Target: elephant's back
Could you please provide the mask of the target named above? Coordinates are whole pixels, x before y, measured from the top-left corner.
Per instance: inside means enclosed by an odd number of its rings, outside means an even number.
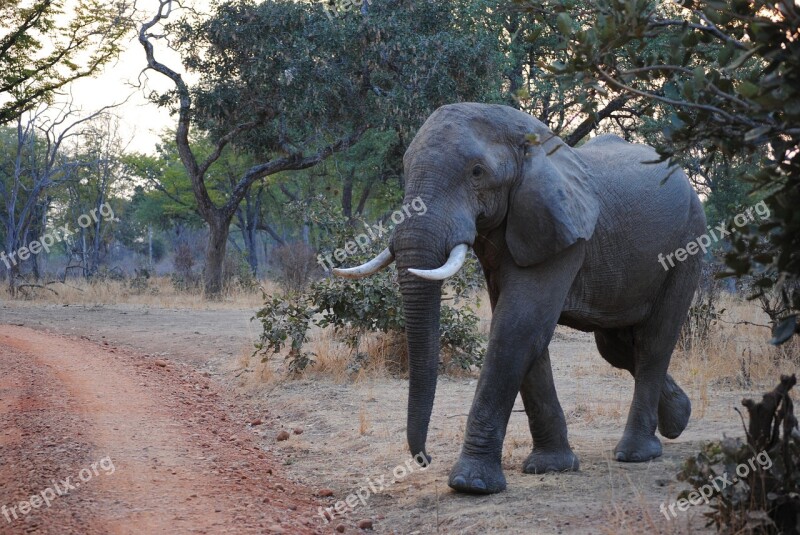
[[[668,167],[666,163],[645,163],[659,159],[653,147],[629,143],[616,136],[601,136],[576,150],[590,174],[590,182],[598,197],[601,206],[599,219],[587,249],[587,266],[593,266],[581,275],[580,286],[600,283],[607,286],[609,295],[624,295],[616,301],[620,310],[605,312],[627,317],[632,308],[652,301],[652,292],[665,280],[667,273],[659,262],[659,255],[666,255],[694,240],[706,231],[702,205],[684,172],[678,167]],[[700,261],[699,256],[690,258],[689,262]]]
[[[670,242],[669,234],[680,240],[692,238],[705,231],[705,221],[701,203],[683,170],[678,166],[670,166],[665,162],[658,162],[659,156],[655,149],[647,145],[630,143],[615,135],[608,134],[596,137],[577,150],[590,173],[590,182],[598,193],[608,224],[628,221],[632,232],[650,232],[656,238]]]

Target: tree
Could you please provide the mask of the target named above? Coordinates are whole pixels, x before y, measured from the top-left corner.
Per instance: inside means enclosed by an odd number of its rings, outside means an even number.
[[[503,73],[507,80],[509,91],[508,103],[536,117],[543,122],[556,134],[562,137],[568,145],[575,146],[605,122],[615,121],[618,127],[623,128],[622,122],[640,116],[643,105],[627,96],[610,99],[596,110],[592,109],[583,97],[583,85],[570,78],[549,76],[547,68],[549,64],[562,61],[566,50],[558,32],[557,12],[519,10],[516,2],[508,1],[500,4],[500,8],[488,11],[486,23],[493,26],[504,51],[506,63]]]
[[[149,68],[171,79],[175,92],[154,97],[158,103],[175,107],[178,117],[176,140],[179,153],[191,182],[197,208],[210,230],[205,269],[206,295],[213,297],[221,291],[222,262],[232,217],[255,181],[286,170],[306,169],[355,144],[370,127],[393,128],[405,135],[437,106],[454,100],[484,98],[491,87],[493,52],[490,38],[470,30],[473,21],[463,13],[465,1],[449,5],[428,2],[400,1],[375,2],[358,13],[330,21],[320,6],[277,0],[255,5],[245,0],[220,3],[208,20],[186,18],[166,29],[172,35],[188,69],[200,75],[200,82],[190,88],[179,73],[155,59],[152,29],[168,18],[172,3],[162,0],[157,14],[140,28],[139,40],[145,50]],[[216,204],[209,194],[205,179],[209,169],[230,143],[251,152],[258,162],[244,172],[225,201]],[[208,132],[215,150],[200,162],[188,143],[192,127]]]
[[[572,0],[552,0],[528,5],[532,11],[557,13],[567,53],[565,62],[549,65],[553,72],[586,79],[597,95],[623,94],[643,98],[661,106],[671,122],[664,132],[666,143],[658,147],[663,159],[673,158],[699,148],[704,153],[699,165],[708,170],[725,158],[756,159],[758,167],[753,171],[745,167],[742,179],[748,182],[754,195],[763,196],[770,209],[770,218],[758,227],[752,226],[731,237],[733,249],[725,258],[731,275],[754,274],[757,288],[781,288],[800,278],[800,219],[797,215],[800,197],[800,10],[793,0],[738,0],[734,2],[687,0],[677,3],[659,3],[642,0],[599,0],[578,8]],[[798,329],[797,314],[791,314],[775,330],[774,342],[786,340]],[[800,294],[784,292],[784,298],[793,310],[800,310]],[[647,47],[654,40],[668,41],[671,45],[658,48]]]
[[[29,255],[24,245],[39,237],[31,235],[31,231],[44,228],[50,202],[45,193],[75,178],[78,170],[90,161],[74,158],[67,145],[70,140],[81,133],[81,129],[85,124],[104,112],[105,108],[88,116],[79,119],[75,117],[77,112],[68,104],[60,109],[54,109],[43,107],[25,117],[18,118],[16,129],[5,129],[0,144],[0,193],[4,205],[0,206],[0,223],[3,227],[4,242],[2,260],[9,272],[11,294],[15,295],[15,287],[22,263],[30,258],[35,263],[38,257],[36,253]]]
[[[119,131],[119,118],[112,113],[102,113],[86,123],[71,150],[74,159],[83,163],[75,172],[75,178],[64,185],[69,199],[61,214],[67,221],[77,221],[82,214],[98,213],[109,214],[114,212],[112,202],[121,197],[122,189],[126,186],[127,178],[123,173],[122,160],[123,143]],[[80,266],[85,277],[93,276],[100,267],[108,250],[113,234],[109,217],[96,217],[89,225],[77,227],[72,254],[80,259]]]
[[[93,75],[118,55],[120,40],[131,27],[127,22],[129,8],[124,2],[110,3],[97,0],[77,0],[69,3],[64,0],[35,0],[31,3],[13,0],[0,3],[0,104],[0,125],[8,124],[41,103],[50,103],[57,91],[76,79]],[[67,16],[65,7],[67,3],[71,14]]]

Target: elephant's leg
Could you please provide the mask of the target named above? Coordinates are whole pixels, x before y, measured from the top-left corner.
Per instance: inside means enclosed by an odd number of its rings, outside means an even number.
[[[691,402],[686,394],[668,373],[667,373],[658,404],[658,429],[661,435],[669,439],[677,438],[687,426],[691,413]],[[635,377],[635,362],[632,333],[632,329],[611,329],[595,331],[596,344],[602,357],[614,367],[627,370]]]
[[[616,460],[626,462],[642,462],[660,456],[662,452],[661,444],[655,433],[659,420],[661,399],[665,398],[664,411],[678,411],[678,415],[665,420],[662,427],[666,433],[674,434],[687,416],[681,413],[690,410],[690,405],[681,401],[685,395],[671,379],[667,382],[667,371],[670,359],[691,302],[693,292],[686,289],[695,287],[692,271],[699,267],[685,263],[676,267],[667,279],[661,293],[662,297],[654,307],[650,317],[631,331],[633,350],[633,372],[635,380],[634,394],[623,437],[614,449]]]
[[[458,491],[485,494],[499,492],[505,489],[506,483],[501,466],[502,447],[510,414],[525,377],[535,360],[544,354],[551,337],[573,279],[583,258],[584,247],[578,245],[562,252],[559,257],[545,265],[523,269],[504,263],[504,272],[493,275],[498,281],[499,295],[494,309],[487,353],[467,423],[463,448],[459,458],[450,473],[448,485]]]
[[[548,350],[546,348],[542,355],[535,359],[524,379],[520,390],[529,422],[530,431],[533,441],[533,450],[523,464],[523,472],[535,474],[550,472],[579,470],[579,462],[569,445],[567,437],[567,429],[563,411],[557,397]]]
[[[691,401],[687,395],[668,373],[660,397],[658,411],[658,430],[663,437],[673,439],[678,438],[687,426],[691,415]]]

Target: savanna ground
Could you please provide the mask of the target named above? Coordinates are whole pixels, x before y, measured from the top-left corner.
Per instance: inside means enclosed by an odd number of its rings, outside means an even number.
[[[434,462],[425,472],[417,468],[389,486],[394,470],[409,459],[405,441],[407,380],[389,372],[383,356],[392,350],[385,336],[373,336],[365,346],[371,358],[360,372],[348,371],[348,350],[329,333],[316,331],[310,344],[319,361],[297,378],[288,378],[280,355],[265,363],[251,355],[259,324],[249,321],[260,304],[259,295],[243,294],[212,304],[190,294],[173,292],[166,281],[155,280],[147,292],[133,292],[114,281],[77,288],[58,287],[58,295],[40,290],[32,301],[0,299],[0,506],[19,502],[107,455],[115,461],[115,474],[100,474],[80,488],[10,524],[0,515],[0,533],[249,533],[358,532],[358,523],[369,519],[378,533],[705,533],[704,506],[692,507],[669,522],[659,511],[660,503],[671,503],[684,486],[673,478],[684,460],[706,441],[745,434],[736,409],[744,397],[756,397],[776,384],[779,374],[795,372],[797,347],[777,349],[766,346],[767,329],[737,322],[767,323],[756,305],[725,297],[723,323],[717,323],[709,343],[675,353],[670,371],[692,400],[694,415],[680,439],[664,440],[664,456],[646,464],[622,464],[612,460],[611,452],[622,432],[634,384],[628,374],[614,369],[597,354],[592,335],[560,327],[550,346],[556,384],[567,418],[572,446],[582,462],[579,473],[522,475],[521,464],[530,451],[530,436],[520,398],[510,421],[502,459],[509,490],[489,497],[459,495],[447,488],[447,474],[458,454],[477,376],[469,373],[440,376],[428,443]],[[326,525],[318,510],[382,480],[386,488]],[[487,331],[490,313],[483,299],[481,328]],[[288,440],[276,440],[281,431],[288,431]]]

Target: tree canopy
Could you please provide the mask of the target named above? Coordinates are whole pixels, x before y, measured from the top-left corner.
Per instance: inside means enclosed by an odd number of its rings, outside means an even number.
[[[729,166],[725,171],[749,184],[752,195],[764,199],[770,209],[770,218],[758,227],[753,225],[732,238],[733,249],[725,256],[732,275],[754,274],[757,288],[792,288],[784,283],[800,280],[800,221],[796,207],[800,206],[800,9],[793,0],[762,0],[726,2],[718,0],[687,0],[671,3],[636,0],[600,0],[582,5],[571,0],[551,0],[525,4],[525,10],[544,18],[555,16],[565,52],[562,59],[547,66],[556,75],[584,81],[589,106],[618,95],[647,100],[658,106],[668,120],[658,149],[663,158],[680,160],[688,154],[700,154],[697,164],[709,173],[720,172],[720,163],[750,162],[739,169]],[[777,331],[775,341],[785,340],[797,327],[796,315],[789,315]],[[800,292],[788,290],[783,293],[790,308],[800,309]],[[656,41],[668,46],[651,46]]]
[[[108,3],[97,0],[77,0],[73,2],[62,0],[13,0],[0,3],[0,125],[7,124],[42,102],[50,102],[55,92],[77,79],[95,74],[118,54],[120,39],[131,29],[127,4],[123,2]]]
[[[209,295],[219,294],[222,262],[230,222],[255,182],[279,172],[310,168],[355,144],[369,129],[392,130],[405,136],[439,105],[462,100],[492,100],[500,97],[500,81],[492,72],[501,57],[497,39],[476,22],[472,4],[466,1],[444,4],[412,0],[376,2],[357,13],[331,20],[319,5],[274,0],[258,4],[245,0],[235,0],[218,4],[209,18],[189,14],[167,25],[172,3],[163,0],[156,15],[140,28],[139,39],[145,49],[149,68],[169,77],[176,89],[154,97],[158,103],[178,110],[176,144],[193,189],[198,211],[211,229],[206,259],[206,289]],[[213,201],[206,183],[207,173],[229,145],[250,153],[254,164],[242,173],[222,203]],[[153,27],[165,24],[165,32],[184,59],[185,67],[201,79],[190,87],[177,71],[156,60]],[[192,127],[206,133],[213,149],[205,159],[199,160],[188,143]]]

